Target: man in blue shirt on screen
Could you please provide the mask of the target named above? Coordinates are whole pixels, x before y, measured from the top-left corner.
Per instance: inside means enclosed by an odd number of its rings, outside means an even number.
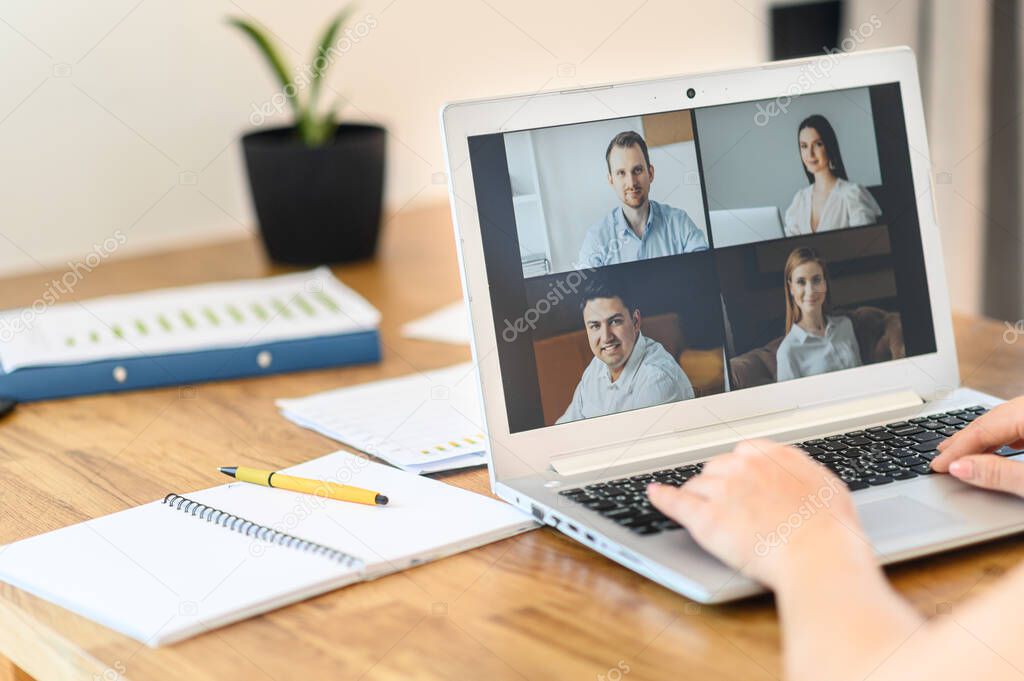
[[[650,187],[654,178],[654,168],[651,164],[647,145],[642,136],[634,131],[623,131],[611,140],[606,152],[609,184],[615,191],[620,203],[610,214],[589,228],[581,248],[577,265],[581,268],[595,267],[704,250],[708,249],[707,238],[684,210],[649,200]]]

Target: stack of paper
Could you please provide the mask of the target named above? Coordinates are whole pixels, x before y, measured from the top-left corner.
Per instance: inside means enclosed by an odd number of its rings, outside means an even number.
[[[286,418],[298,424],[372,455],[405,470],[418,473],[428,473],[485,464],[485,441],[482,412],[478,397],[476,368],[471,364],[465,363],[439,370],[415,373],[404,377],[323,392],[303,398],[278,400],[277,404]]]
[[[465,302],[460,300],[445,306],[425,316],[409,322],[402,326],[402,335],[408,338],[461,345],[468,345],[470,341],[470,326]]]

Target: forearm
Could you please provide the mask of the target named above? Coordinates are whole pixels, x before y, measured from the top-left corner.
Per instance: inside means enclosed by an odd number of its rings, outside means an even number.
[[[924,619],[889,586],[867,542],[844,527],[834,527],[801,547],[795,546],[785,560],[776,589],[776,598],[782,625],[786,678],[795,681],[827,679],[863,679],[869,677],[880,664],[921,627]]]

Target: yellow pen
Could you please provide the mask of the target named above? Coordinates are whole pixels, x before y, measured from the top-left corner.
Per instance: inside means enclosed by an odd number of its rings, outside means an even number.
[[[326,498],[370,505],[388,505],[388,497],[378,492],[336,483],[292,476],[270,471],[239,466],[237,467],[220,467],[219,471],[240,481],[303,493]]]

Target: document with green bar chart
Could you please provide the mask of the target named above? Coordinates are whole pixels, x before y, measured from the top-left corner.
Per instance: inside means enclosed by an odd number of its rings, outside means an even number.
[[[198,351],[339,334],[376,329],[380,313],[363,298],[337,280],[326,267],[309,271],[275,277],[159,290],[58,304],[48,308],[13,310],[0,314],[0,364],[6,373],[28,367],[76,364],[104,360]]]
[[[486,440],[483,427],[483,415],[477,388],[477,370],[473,364],[466,363],[426,372],[417,371],[401,377],[336,389],[300,398],[278,400],[277,405],[289,420],[370,454],[410,472],[429,473],[485,464]]]

